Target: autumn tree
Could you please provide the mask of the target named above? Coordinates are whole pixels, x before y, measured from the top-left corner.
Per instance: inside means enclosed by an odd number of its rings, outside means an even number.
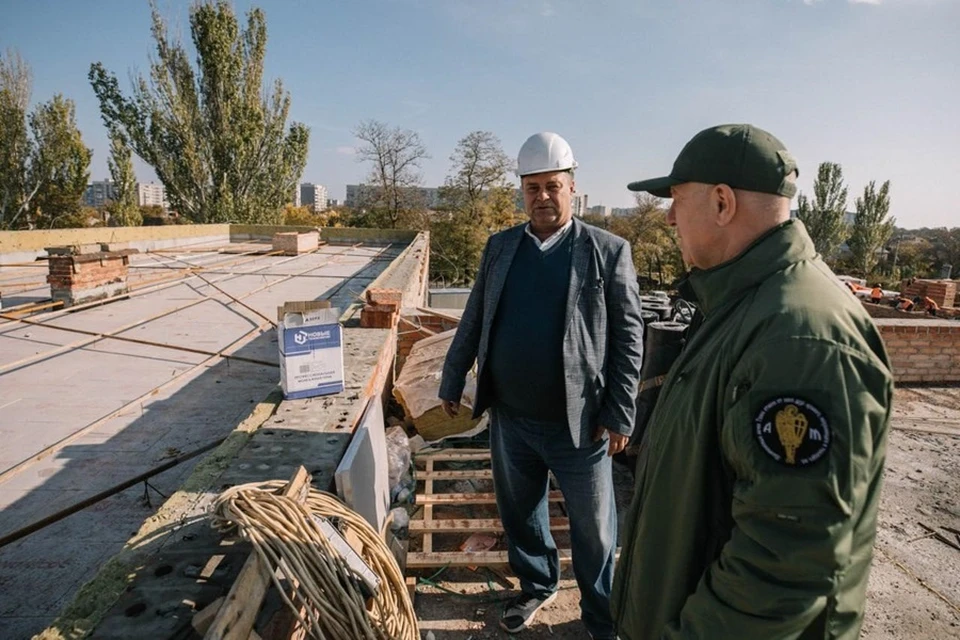
[[[848,190],[843,183],[842,168],[838,163],[824,162],[818,166],[818,172],[813,185],[814,197],[812,203],[803,192],[798,197],[798,211],[797,216],[804,224],[817,250],[825,260],[831,260],[835,258],[840,247],[850,232],[845,220]]]
[[[504,152],[499,138],[490,131],[473,131],[460,140],[450,158],[451,170],[441,190],[442,212],[434,218],[430,226],[431,233],[432,277],[450,284],[460,283],[467,284],[474,280],[483,248],[490,234],[517,223],[515,189],[507,177],[513,165],[510,159]]]
[[[856,211],[851,236],[848,243],[851,251],[853,267],[865,276],[871,274],[879,261],[880,253],[893,233],[895,219],[889,216],[890,201],[889,192],[890,183],[888,179],[878,190],[873,180],[864,189],[863,196],[856,199]]]
[[[425,207],[418,188],[422,185],[421,162],[430,157],[425,146],[417,132],[399,127],[391,128],[387,124],[374,120],[367,120],[360,123],[353,133],[361,142],[357,151],[357,161],[369,163],[370,169],[367,180],[369,188],[362,191],[364,201],[360,203],[361,207],[372,209],[378,216],[381,226],[392,228],[419,226],[421,222],[418,215]],[[417,220],[411,220],[416,215]]]
[[[685,273],[682,257],[675,233],[666,220],[666,211],[661,200],[646,193],[636,193],[636,209],[628,216],[611,218],[607,224],[611,232],[622,237],[630,243],[635,266],[638,274],[662,286],[671,282]]]
[[[199,2],[190,9],[190,29],[196,53],[196,67],[182,43],[171,40],[156,6],[152,6],[152,31],[157,56],[151,60],[149,78],[137,76],[130,97],[121,92],[116,76],[98,62],[90,66],[89,79],[99,100],[103,120],[110,132],[121,131],[135,153],[153,168],[162,184],[173,209],[195,222],[276,223],[282,219],[283,208],[304,170],[308,149],[309,129],[301,123],[287,123],[291,99],[278,78],[269,90],[264,83],[264,61],[267,39],[265,14],[260,8],[250,9],[243,29],[229,1]]]

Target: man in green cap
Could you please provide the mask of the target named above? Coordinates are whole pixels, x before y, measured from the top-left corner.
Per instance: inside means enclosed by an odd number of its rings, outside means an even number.
[[[680,292],[700,306],[685,348],[667,376],[641,447],[634,498],[627,516],[611,604],[620,639],[705,638],[755,639],[854,638],[859,634],[874,540],[893,388],[889,363],[879,333],[865,311],[821,260],[801,222],[790,218],[790,199],[796,192],[797,165],[782,143],[769,133],[749,125],[722,125],[700,132],[682,149],[669,176],[631,183],[627,188],[673,199],[667,220],[677,231],[683,255],[691,271]]]

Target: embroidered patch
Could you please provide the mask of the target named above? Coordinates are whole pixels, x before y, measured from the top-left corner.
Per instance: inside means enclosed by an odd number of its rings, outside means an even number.
[[[825,415],[814,405],[800,398],[783,396],[772,399],[765,403],[756,417],[754,426],[755,436],[760,446],[771,458],[789,467],[805,467],[811,465],[821,458],[828,450],[831,442],[831,432]]]

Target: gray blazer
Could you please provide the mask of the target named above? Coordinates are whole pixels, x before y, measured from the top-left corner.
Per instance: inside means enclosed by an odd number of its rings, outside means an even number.
[[[576,447],[588,446],[592,441],[596,426],[602,426],[619,434],[630,435],[634,429],[635,401],[641,368],[643,331],[638,286],[629,244],[623,239],[573,218],[571,271],[567,300],[563,354],[568,424]],[[517,248],[525,236],[523,224],[491,236],[484,250],[476,279],[454,339],[445,360],[439,394],[440,399],[459,402],[464,388],[466,374],[476,360],[478,385],[473,417],[478,417],[493,402],[485,368],[492,327],[500,296]]]

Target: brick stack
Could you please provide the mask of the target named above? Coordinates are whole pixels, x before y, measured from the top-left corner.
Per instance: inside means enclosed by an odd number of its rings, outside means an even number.
[[[912,321],[879,319],[876,322],[891,360],[895,381],[899,383],[908,382],[941,383],[960,382],[960,323],[954,321],[934,320],[920,320]]]
[[[957,282],[952,280],[935,280],[917,279],[912,282],[908,280],[904,280],[901,285],[901,295],[912,299],[918,296],[922,298],[929,297],[935,301],[940,307],[953,307],[956,300],[957,286]]]
[[[279,232],[274,234],[272,241],[272,246],[274,251],[282,251],[285,255],[294,256],[318,250],[319,244],[319,231],[311,231],[309,232]]]
[[[66,247],[52,247],[46,249],[49,255],[47,281],[50,285],[52,299],[63,302],[65,306],[69,306],[126,293],[128,289],[127,282],[130,254],[137,253],[136,249],[128,249],[120,251],[101,251],[101,245],[77,245]]]
[[[390,329],[396,326],[402,302],[403,292],[397,289],[387,289],[373,288],[366,290],[366,296],[365,305],[361,311],[360,324],[362,328],[385,328]]]

